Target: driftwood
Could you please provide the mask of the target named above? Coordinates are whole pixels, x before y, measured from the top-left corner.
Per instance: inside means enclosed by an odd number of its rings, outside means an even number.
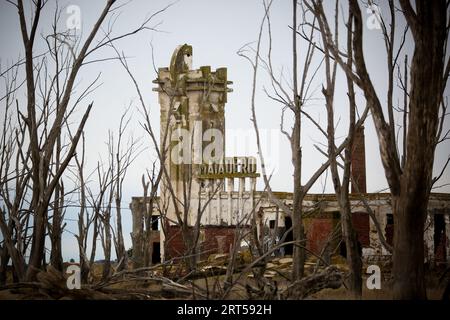
[[[90,288],[83,288],[76,290],[72,290],[68,289],[65,278],[61,272],[51,266],[48,266],[46,271],[41,271],[36,275],[37,281],[35,282],[25,282],[9,284],[1,287],[0,290],[9,290],[12,294],[16,294],[23,299],[63,299],[67,300],[78,299],[96,299],[109,300],[113,297],[99,291],[93,290]]]
[[[79,289],[70,290],[67,286],[67,281],[63,274],[52,266],[48,266],[46,271],[40,271],[37,275],[37,281],[33,282],[23,282],[10,284],[0,287],[0,291],[8,291],[18,299],[29,299],[86,300],[142,300],[172,298],[190,298],[194,296],[197,298],[204,298],[205,296],[203,292],[197,288],[181,284],[164,277],[154,276],[150,274],[143,275],[143,270],[129,271],[96,284],[88,285],[84,285]],[[127,287],[120,287],[123,283]]]
[[[100,283],[89,285],[82,285],[81,289],[68,290],[65,275],[50,265],[46,271],[40,271],[37,275],[37,282],[25,282],[10,284],[0,287],[0,291],[8,290],[19,299],[62,299],[67,300],[82,299],[95,300],[162,299],[204,299],[209,296],[204,289],[189,281],[183,284],[161,276],[157,276],[147,270],[140,269],[132,271],[122,272]],[[261,278],[262,282],[258,288],[254,288],[248,283],[244,286],[250,299],[303,299],[325,288],[337,289],[342,285],[345,273],[335,266],[329,266],[320,273],[311,275],[294,282],[282,291],[277,282],[270,279]]]
[[[320,291],[326,288],[337,289],[341,287],[343,283],[344,277],[344,273],[340,269],[332,265],[327,267],[323,272],[311,275],[296,281],[290,285],[280,294],[283,299],[304,299],[310,295]]]
[[[248,283],[244,286],[249,300],[257,299],[270,300],[276,299],[289,300],[295,300],[304,299],[309,296],[326,288],[337,289],[342,286],[344,278],[344,272],[334,265],[330,265],[321,272],[313,274],[296,281],[291,284],[285,289],[281,290],[277,282],[272,280],[261,277],[258,279],[259,283],[259,288],[256,288]]]

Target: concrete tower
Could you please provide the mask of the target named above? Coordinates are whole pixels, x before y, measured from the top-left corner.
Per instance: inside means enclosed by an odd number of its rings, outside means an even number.
[[[233,91],[227,86],[233,82],[227,81],[227,68],[218,68],[214,73],[209,66],[203,66],[198,69],[192,70],[193,47],[185,44],[176,48],[172,56],[169,68],[159,68],[157,80],[152,81],[159,86],[153,90],[159,93],[160,115],[160,151],[166,150],[165,165],[169,180],[163,175],[161,190],[161,198],[168,206],[167,216],[170,220],[177,221],[176,209],[171,196],[170,185],[179,203],[184,203],[177,208],[179,212],[183,210],[183,205],[189,200],[190,211],[195,212],[198,208],[197,200],[200,188],[211,188],[203,180],[198,178],[201,166],[205,164],[216,163],[223,161],[225,151],[224,146],[225,121],[224,108],[227,101],[227,93]],[[188,225],[193,222],[188,219]]]

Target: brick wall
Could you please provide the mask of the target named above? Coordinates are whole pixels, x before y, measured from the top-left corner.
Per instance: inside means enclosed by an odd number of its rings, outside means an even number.
[[[327,242],[328,242],[333,231],[339,221],[339,212],[329,213],[323,213],[314,217],[304,219],[305,230],[307,241],[307,249],[319,255]],[[369,236],[370,228],[369,215],[365,212],[354,212],[352,218],[353,226],[357,234],[359,242],[360,242],[362,247],[366,247],[370,246],[370,241]],[[339,241],[338,240],[330,243],[329,249],[332,250],[336,247]],[[336,231],[340,233],[340,230]]]
[[[219,253],[229,253],[234,243],[235,226],[206,226],[200,229],[199,245],[200,251],[204,254],[200,255],[202,259],[207,258],[210,254]],[[165,259],[184,256],[186,249],[180,227],[178,226],[169,226],[166,239],[166,250]]]
[[[369,236],[370,228],[369,216],[367,212],[356,212],[352,213],[352,218],[353,226],[357,234],[358,238],[359,241],[363,248],[364,247],[369,247],[370,245],[370,240]]]
[[[167,232],[165,240],[165,259],[170,259],[176,257],[182,256],[186,249],[185,246],[182,235],[181,230],[178,226],[169,226]]]
[[[358,190],[361,193],[366,193],[366,177],[365,154],[365,144],[364,127],[361,126],[355,133],[354,142],[352,153],[351,172],[352,170],[351,192],[355,194]]]
[[[304,219],[305,230],[307,242],[306,248],[317,254],[320,254],[325,245],[329,240],[336,225],[338,221],[338,216],[334,213],[322,213],[322,215]],[[328,249],[333,250],[336,244],[335,242],[329,244],[330,245]]]

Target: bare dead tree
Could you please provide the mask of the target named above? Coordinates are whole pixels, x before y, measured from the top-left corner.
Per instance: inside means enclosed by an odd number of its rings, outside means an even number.
[[[128,121],[124,123],[129,109],[126,109],[119,124],[119,142],[115,145],[113,132],[109,131],[109,137],[107,142],[108,154],[108,164],[98,162],[95,170],[97,186],[93,188],[85,177],[85,165],[84,136],[83,139],[81,157],[74,155],[77,166],[76,174],[78,183],[80,210],[78,216],[78,232],[76,236],[78,242],[81,272],[83,284],[87,282],[90,271],[95,261],[97,250],[96,245],[99,235],[105,257],[103,267],[103,280],[107,279],[111,273],[111,252],[113,243],[115,248],[118,264],[115,271],[119,271],[126,267],[126,251],[124,247],[122,234],[122,240],[118,239],[121,232],[121,203],[123,182],[128,168],[136,157],[137,142],[131,139],[125,150],[120,146]],[[92,238],[90,259],[87,250],[90,230],[92,230]],[[116,213],[116,231],[112,224],[111,219],[114,212]],[[122,244],[122,252],[119,246],[120,240]]]
[[[27,84],[27,116],[23,116],[28,129],[32,167],[32,194],[31,207],[34,213],[33,224],[33,237],[31,248],[29,265],[27,271],[27,280],[33,280],[42,263],[44,256],[45,233],[47,216],[47,210],[51,198],[62,174],[69,163],[74,153],[83,128],[93,104],[89,105],[81,121],[77,132],[74,136],[66,157],[62,159],[58,169],[53,175],[50,171],[50,162],[69,106],[70,97],[76,76],[85,57],[88,48],[113,2],[109,1],[97,23],[81,50],[79,54],[73,62],[73,66],[70,76],[68,77],[66,89],[61,96],[61,100],[56,109],[53,124],[47,123],[49,131],[42,143],[39,138],[39,118],[36,112],[36,88],[35,83],[36,75],[34,65],[33,48],[40,15],[46,2],[36,1],[34,9],[34,16],[30,27],[27,23],[22,1],[19,0],[15,5],[18,11],[26,60],[25,64]]]
[[[139,141],[130,136],[125,147],[122,146],[125,132],[126,132],[130,119],[128,113],[130,109],[128,107],[121,116],[118,131],[117,144],[114,140],[114,134],[110,129],[107,143],[108,155],[108,160],[107,164],[98,163],[97,167],[98,183],[98,193],[95,197],[93,191],[89,189],[90,200],[94,209],[94,215],[100,221],[99,228],[99,233],[105,259],[103,264],[102,277],[103,281],[109,278],[112,272],[111,253],[113,244],[115,249],[118,264],[113,272],[118,272],[126,268],[127,260],[127,253],[125,249],[122,229],[121,204],[123,189],[123,185],[126,175],[128,169],[141,150]],[[116,216],[116,226],[115,230],[111,220],[115,212]]]
[[[67,196],[62,179],[74,156],[93,103],[88,104],[78,122],[73,120],[83,101],[96,88],[98,77],[84,88],[79,96],[75,97],[74,88],[79,73],[83,65],[111,59],[90,60],[86,58],[112,43],[145,30],[156,30],[156,26],[150,26],[153,18],[164,10],[159,11],[147,18],[135,28],[122,34],[114,35],[112,29],[114,23],[110,23],[102,36],[97,35],[107,17],[115,21],[114,12],[122,6],[113,7],[115,0],[107,1],[102,11],[84,40],[74,30],[61,30],[57,28],[61,12],[57,4],[49,34],[39,37],[38,32],[42,24],[40,19],[44,11],[48,6],[48,2],[39,0],[32,3],[30,17],[24,7],[23,1],[7,1],[17,9],[25,57],[18,59],[17,63],[1,73],[2,77],[18,69],[25,74],[25,81],[18,83],[2,97],[2,101],[8,100],[24,83],[26,96],[26,107],[22,107],[18,98],[15,112],[18,119],[17,130],[13,130],[17,148],[12,154],[4,153],[10,160],[15,158],[16,172],[23,172],[10,180],[18,184],[14,199],[3,193],[2,198],[8,204],[1,213],[2,218],[0,223],[3,235],[8,239],[4,245],[13,261],[14,271],[20,280],[34,280],[37,272],[45,262],[45,241],[48,234],[51,240],[50,261],[55,268],[62,270],[62,256],[61,235],[64,230],[64,216],[65,200]],[[36,55],[35,48],[41,39],[48,49],[44,52]],[[30,251],[28,262],[23,258],[25,250]],[[22,216],[16,230],[14,219],[19,218],[18,214]],[[63,130],[69,129],[68,123],[74,134],[69,134]],[[7,170],[9,180],[12,167]],[[98,227],[98,221],[94,218],[94,225]],[[27,227],[30,222],[33,228]],[[20,230],[20,235],[15,233]]]
[[[339,174],[335,142],[335,133],[334,96],[336,80],[337,62],[331,63],[330,52],[325,42],[324,50],[326,81],[326,86],[321,89],[326,101],[327,117],[328,152],[330,161],[330,169],[332,176],[333,185],[338,203],[340,208],[341,215],[342,237],[346,247],[346,259],[350,270],[349,281],[349,289],[355,298],[361,298],[362,294],[362,262],[358,247],[358,242],[356,233],[353,227],[351,207],[349,196],[349,185],[351,177],[351,161],[354,143],[356,110],[355,94],[352,80],[347,76],[348,95],[349,103],[349,116],[348,143],[344,151],[344,171],[342,177],[342,182]],[[351,27],[349,27],[347,35],[347,64],[351,69],[352,61],[352,55],[351,44],[352,38]],[[336,0],[335,15],[335,39],[338,39],[338,29],[339,10],[338,3]],[[347,24],[351,26],[352,22],[351,12]]]
[[[302,207],[303,203],[301,178],[302,174],[302,162],[301,139],[301,108],[304,103],[302,95],[303,88],[307,81],[302,82],[300,92],[298,87],[297,60],[297,33],[293,30],[292,35],[293,39],[292,43],[293,49],[293,87],[292,91],[293,99],[293,105],[289,105],[294,115],[294,122],[292,132],[289,138],[291,146],[292,156],[292,161],[294,168],[294,177],[293,182],[294,194],[292,214],[293,232],[294,240],[302,241],[305,237],[302,219]],[[303,277],[304,272],[305,252],[303,248],[295,245],[293,255],[294,259],[293,268],[293,279],[297,280]],[[293,29],[297,29],[297,0],[293,0]],[[308,69],[313,51],[309,46],[305,62],[305,71]]]
[[[289,103],[287,105],[294,114],[294,123],[291,135],[285,133],[290,142],[292,154],[292,161],[294,168],[294,208],[291,210],[284,205],[273,196],[270,187],[268,187],[269,194],[271,194],[271,200],[280,206],[288,216],[291,216],[293,221],[293,229],[294,241],[302,241],[304,238],[303,224],[301,218],[301,211],[302,201],[301,192],[302,188],[301,183],[301,150],[300,145],[301,129],[300,125],[301,113],[301,103],[299,99],[297,79],[297,74],[294,70],[293,77],[294,84],[293,88],[294,102],[286,91]],[[264,1],[265,13],[260,26],[256,51],[254,61],[248,57],[242,49],[237,54],[247,59],[251,64],[253,68],[253,84],[251,108],[252,110],[252,120],[256,134],[257,139],[258,153],[260,158],[263,177],[267,187],[268,181],[265,169],[265,165],[260,144],[259,133],[256,117],[255,104],[256,82],[257,73],[260,60],[260,45],[263,32],[263,28],[267,19],[269,26],[269,35],[270,33],[270,25],[268,13],[272,2],[266,4]],[[304,270],[305,254],[303,248],[295,245],[294,252],[293,279],[298,279],[302,277]],[[293,36],[293,65],[295,71],[297,68],[296,34],[294,31]],[[293,24],[297,25],[297,2],[293,0]],[[310,51],[308,49],[308,56],[305,60],[305,64],[309,67]],[[269,52],[269,60],[270,58],[270,50]]]
[[[328,139],[327,131],[321,127],[319,123],[304,110],[304,106],[308,103],[311,94],[310,90],[311,84],[317,74],[317,70],[321,67],[321,62],[313,69],[312,61],[317,47],[313,39],[317,27],[315,21],[310,24],[310,30],[301,32],[302,39],[306,39],[306,50],[302,73],[298,75],[297,66],[298,62],[297,51],[297,2],[293,0],[293,21],[295,25],[291,28],[293,33],[293,83],[297,84],[287,89],[277,76],[272,63],[271,51],[272,39],[269,11],[271,2],[265,4],[265,15],[260,26],[257,47],[254,51],[255,57],[251,60],[243,48],[237,53],[250,62],[253,68],[253,81],[251,107],[252,113],[252,121],[256,134],[258,153],[260,159],[263,178],[266,186],[269,184],[263,158],[256,115],[256,106],[255,99],[257,75],[260,62],[270,77],[273,94],[265,91],[269,98],[283,106],[280,129],[287,138],[291,146],[294,171],[294,199],[292,209],[286,206],[273,195],[270,186],[266,187],[272,202],[283,210],[285,215],[292,217],[294,242],[294,253],[293,280],[302,278],[304,268],[305,252],[303,244],[305,239],[301,219],[303,201],[306,195],[317,180],[330,166],[330,156],[310,177],[305,184],[301,184],[301,149],[300,142],[302,121],[308,120]],[[269,47],[267,57],[265,59],[260,51],[264,24],[267,24]],[[286,110],[292,111],[294,121],[291,133],[284,130],[284,119]],[[339,156],[349,144],[350,140],[347,136],[340,145],[335,147],[335,157]],[[355,124],[355,130],[362,126],[369,111],[367,106]],[[304,18],[306,8],[302,7]],[[301,81],[297,81],[300,75]],[[302,22],[302,26],[306,24]]]
[[[403,85],[409,90],[404,96],[405,113],[403,119],[404,133],[402,162],[397,145],[397,137],[392,129],[394,125],[392,97],[392,84],[388,85],[388,105],[384,105],[368,73],[363,50],[363,24],[360,7],[356,0],[350,0],[349,5],[353,17],[352,32],[353,68],[348,67],[331,34],[321,1],[311,1],[311,8],[321,25],[333,57],[347,74],[364,93],[368,105],[371,111],[378,138],[382,162],[392,197],[392,208],[396,221],[394,227],[393,273],[394,281],[394,298],[399,299],[426,298],[424,275],[424,249],[422,244],[424,240],[424,227],[428,204],[428,200],[433,181],[432,174],[436,146],[441,137],[440,108],[450,69],[450,63],[446,59],[446,45],[449,27],[448,4],[445,0],[431,2],[417,1],[414,9],[409,0],[400,0],[401,13],[405,19],[414,42],[414,53],[410,62],[409,75],[410,82]],[[391,0],[390,4],[391,20],[391,29],[383,28],[387,49],[389,81],[393,81],[392,71],[396,64],[399,54],[393,55],[396,11]],[[383,107],[388,110],[388,121],[385,117]]]
[[[117,272],[123,270],[127,265],[127,258],[128,256],[125,248],[122,227],[122,206],[123,184],[126,177],[127,171],[130,166],[136,158],[142,151],[140,139],[136,139],[132,136],[129,136],[124,147],[124,135],[129,125],[131,119],[130,108],[129,106],[121,116],[117,136],[117,142],[116,147],[110,146],[111,151],[110,156],[110,163],[115,168],[114,183],[115,190],[114,193],[116,220],[116,227],[114,241],[117,260],[118,261]],[[111,139],[110,144],[114,143]],[[113,139],[113,134],[110,138]]]
[[[152,250],[151,246],[152,224],[154,205],[157,205],[156,197],[163,174],[167,174],[164,164],[167,151],[165,147],[160,149],[150,118],[149,110],[145,102],[138,84],[129,66],[124,53],[120,53],[113,44],[112,46],[116,53],[118,58],[125,70],[134,86],[139,98],[139,103],[144,119],[141,125],[150,138],[152,145],[157,153],[160,168],[156,175],[156,165],[154,162],[151,174],[147,169],[147,174],[149,181],[145,181],[145,175],[142,176],[143,196],[143,200],[138,211],[139,213],[134,218],[133,224],[138,227],[132,232],[133,247],[133,257],[134,267],[138,268],[143,266],[147,267],[151,265]],[[167,140],[168,125],[167,121],[166,129],[163,142]],[[161,218],[161,225],[165,227],[165,224]],[[150,193],[148,192],[149,184],[151,185]],[[174,201],[177,209],[178,203]],[[165,214],[161,213],[161,217]],[[174,195],[173,188],[171,189]]]
[[[5,85],[5,93],[1,99],[5,104],[3,123],[0,138],[1,157],[0,170],[0,195],[2,203],[0,209],[0,229],[3,236],[3,249],[1,257],[0,277],[2,282],[6,281],[6,275],[8,262],[11,258],[14,280],[24,281],[26,269],[25,255],[29,242],[29,220],[30,214],[28,192],[30,185],[31,170],[29,166],[30,152],[25,144],[26,130],[26,125],[22,117],[18,114],[19,109],[16,94],[21,85],[18,81],[19,64],[17,63],[9,67],[6,72],[2,73],[2,79]]]
[[[98,237],[100,236],[104,255],[104,260],[102,278],[105,279],[109,276],[111,265],[110,257],[111,253],[111,241],[112,241],[110,220],[111,216],[111,207],[113,196],[111,195],[114,188],[113,181],[113,168],[109,166],[105,166],[98,161],[96,169],[97,181],[98,186],[95,191],[91,187],[87,187],[88,202],[93,211],[94,226],[92,242],[92,246],[89,266],[93,266],[96,254],[96,245]]]
[[[107,143],[108,153],[108,160],[107,164],[99,161],[93,173],[86,178],[85,175],[85,164],[84,137],[83,139],[81,157],[75,154],[75,159],[77,166],[77,177],[79,193],[79,203],[80,210],[78,214],[78,232],[75,236],[78,242],[82,282],[86,284],[89,280],[89,274],[95,262],[95,258],[97,254],[97,242],[100,236],[101,244],[103,249],[104,259],[102,274],[102,279],[105,280],[111,275],[111,255],[112,245],[114,244],[117,253],[118,244],[116,233],[111,222],[112,215],[116,207],[114,207],[116,192],[116,183],[122,183],[125,176],[126,170],[122,164],[120,170],[116,171],[115,162],[116,156],[113,133],[109,131],[109,138]],[[91,252],[88,258],[88,244],[90,231],[92,232],[91,247]],[[134,143],[130,147],[131,152],[130,161],[132,160]],[[96,175],[94,181],[88,181],[92,175]],[[92,182],[96,184],[95,188]]]
[[[77,176],[79,195],[79,206],[80,208],[78,214],[78,234],[75,236],[77,239],[79,254],[79,258],[81,277],[81,283],[88,283],[88,277],[91,265],[87,254],[88,238],[89,231],[93,221],[93,217],[89,215],[89,211],[87,207],[86,184],[84,172],[85,162],[85,138],[83,132],[82,137],[81,152],[76,154],[75,158],[77,169]],[[94,229],[94,238],[97,232]]]

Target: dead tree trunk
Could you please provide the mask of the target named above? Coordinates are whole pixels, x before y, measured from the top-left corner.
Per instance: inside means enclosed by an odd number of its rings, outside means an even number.
[[[429,195],[433,181],[432,176],[435,149],[440,136],[439,109],[450,70],[450,65],[444,56],[448,29],[448,7],[445,0],[427,1],[416,1],[414,9],[409,0],[400,0],[401,10],[414,40],[414,53],[411,61],[409,94],[405,96],[407,106],[406,134],[403,138],[404,147],[403,162],[399,160],[396,137],[393,132],[392,110],[388,111],[390,120],[386,121],[381,102],[367,71],[363,48],[363,20],[360,8],[357,0],[349,0],[349,5],[353,19],[353,33],[352,46],[354,62],[353,68],[349,68],[343,60],[341,53],[333,41],[322,5],[322,1],[313,1],[314,13],[321,21],[325,40],[331,48],[334,57],[349,77],[362,89],[371,112],[377,134],[382,162],[392,198],[392,208],[395,219],[393,261],[394,299],[426,299],[424,276],[424,224],[427,213]],[[381,22],[388,55],[391,61],[393,41],[392,37],[393,31],[391,27],[391,36],[387,35],[385,23]],[[392,107],[392,85],[388,91],[388,109]],[[388,71],[391,72],[397,58],[388,63]],[[394,7],[391,2],[391,16],[395,14]],[[391,25],[396,22],[391,17]],[[394,80],[390,74],[389,81]]]
[[[104,234],[104,244],[103,248],[105,257],[103,267],[102,279],[105,280],[110,276],[111,272],[111,248],[112,238],[110,224],[110,213],[106,213],[106,214],[104,218],[103,230]]]
[[[87,283],[90,270],[90,264],[87,255],[87,243],[89,228],[91,221],[90,222],[88,211],[86,207],[87,206],[86,195],[86,188],[84,176],[85,144],[84,133],[82,139],[82,143],[81,160],[78,156],[78,152],[76,156],[75,154],[75,159],[78,171],[78,178],[80,187],[79,200],[80,206],[80,210],[78,214],[78,235],[76,236],[78,244],[79,254],[79,258],[81,277],[81,283]]]
[[[328,154],[330,161],[330,169],[332,176],[333,186],[340,209],[341,217],[342,238],[346,247],[346,259],[350,271],[348,287],[355,299],[361,298],[362,294],[362,261],[359,253],[358,246],[357,236],[352,224],[352,215],[349,194],[349,189],[351,173],[351,161],[354,144],[355,130],[355,116],[356,108],[354,88],[352,80],[347,75],[347,80],[349,104],[349,126],[347,138],[349,142],[345,148],[343,175],[341,180],[338,170],[337,156],[335,143],[334,98],[337,62],[331,64],[330,51],[325,41],[325,49],[324,47],[325,59],[326,85],[322,90],[325,97],[327,113]],[[352,36],[351,29],[352,17],[350,12],[348,21],[347,44],[347,51],[348,53],[347,64],[351,69],[352,61]],[[339,9],[336,5],[335,12],[335,38],[338,39],[338,23]],[[324,30],[321,19],[319,21],[320,29]],[[321,35],[325,38],[325,34]]]
[[[297,34],[296,30],[297,22],[297,0],[293,0],[293,26],[292,30],[293,44],[293,81],[294,123],[291,137],[290,138],[292,157],[292,161],[294,169],[293,186],[293,207],[292,212],[293,238],[295,242],[293,250],[293,271],[292,269],[293,280],[297,280],[303,277],[304,271],[305,256],[304,243],[304,231],[302,219],[302,207],[304,195],[303,188],[301,182],[302,168],[301,131],[301,103],[298,91],[297,76]]]
[[[79,137],[89,114],[92,103],[87,109],[80,123],[78,132],[74,135],[67,153],[56,172],[52,172],[50,161],[54,153],[57,138],[61,136],[61,129],[66,120],[69,103],[76,77],[88,52],[89,47],[114,1],[109,0],[78,54],[74,59],[68,75],[64,93],[61,94],[61,99],[56,111],[53,123],[49,123],[48,117],[43,120],[46,129],[48,125],[48,133],[43,141],[39,140],[40,120],[37,114],[35,71],[33,53],[35,37],[38,27],[41,12],[46,3],[40,0],[35,2],[32,10],[34,14],[31,25],[27,25],[27,19],[23,5],[23,1],[19,0],[16,6],[18,10],[21,32],[25,53],[25,64],[27,91],[27,114],[25,120],[27,126],[29,137],[30,152],[32,163],[32,191],[31,208],[34,214],[32,239],[29,263],[27,271],[27,280],[31,281],[35,279],[36,274],[41,266],[45,256],[44,248],[45,244],[47,217],[50,200],[57,184],[75,152]]]
[[[295,114],[295,120],[291,138],[292,162],[294,167],[293,196],[292,223],[293,229],[293,239],[295,242],[293,249],[293,279],[297,280],[303,277],[304,271],[305,256],[304,243],[304,231],[302,219],[302,205],[304,196],[301,183],[301,164],[300,129],[301,124],[300,115],[300,106],[298,106],[298,110]]]
[[[395,136],[392,136],[382,114],[381,106],[365,68],[362,46],[362,26],[361,13],[356,0],[351,0],[352,11],[355,16],[355,36],[353,42],[357,72],[362,80],[362,88],[373,112],[375,125],[379,139],[383,165],[392,195],[392,205],[395,218],[394,233],[394,254],[393,259],[394,299],[421,299],[426,298],[424,275],[424,226],[427,213],[428,201],[432,183],[432,173],[439,121],[439,108],[447,78],[444,73],[447,12],[446,1],[417,1],[415,12],[408,0],[400,1],[407,22],[411,29],[415,45],[410,72],[411,86],[409,97],[408,127],[406,141],[406,151],[404,167],[400,168],[395,143]]]
[[[64,204],[64,188],[61,180],[57,185],[55,189],[55,195],[53,204],[53,208],[52,229],[50,234],[51,236],[51,249],[50,264],[57,270],[61,272],[63,271],[63,266],[62,247],[61,243],[62,231],[62,212]],[[58,156],[57,162],[59,162],[59,156]]]
[[[116,210],[117,228],[116,233],[117,245],[116,252],[117,260],[119,264],[116,271],[120,271],[126,268],[127,266],[128,261],[124,243],[122,227],[121,202],[121,197],[120,197],[116,195]]]
[[[113,174],[114,169],[113,167],[107,171],[111,173],[110,180],[108,179],[109,175],[107,173],[107,177],[105,181],[108,186],[109,183],[109,194],[107,200],[106,209],[105,207],[101,216],[102,222],[102,243],[104,254],[104,260],[103,267],[102,280],[108,279],[111,273],[111,259],[112,241],[111,218],[111,209],[113,200],[114,180]]]

